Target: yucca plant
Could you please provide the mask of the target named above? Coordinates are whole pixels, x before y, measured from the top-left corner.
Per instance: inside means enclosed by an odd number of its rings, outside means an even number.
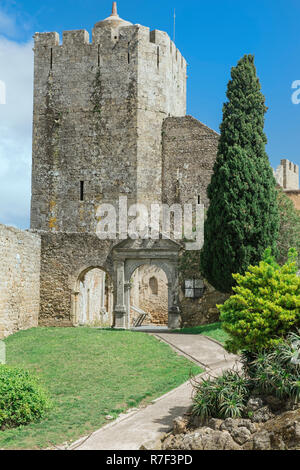
[[[234,418],[241,417],[245,409],[245,406],[250,394],[251,386],[250,381],[238,372],[231,370],[225,372],[222,376],[215,378],[210,378],[194,385],[193,414],[201,417],[204,422],[210,417],[219,418],[225,418],[229,417]]]
[[[264,395],[273,395],[281,399],[292,399],[299,402],[300,396],[300,337],[299,333],[294,332],[289,334],[286,340],[282,340],[277,346],[270,350],[266,350],[255,355],[244,352],[242,356],[243,365],[245,372],[251,380],[253,389],[259,394]]]

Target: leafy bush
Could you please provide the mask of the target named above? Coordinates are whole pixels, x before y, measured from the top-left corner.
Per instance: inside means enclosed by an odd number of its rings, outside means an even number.
[[[0,365],[0,429],[22,425],[35,421],[43,417],[50,408],[50,401],[46,393],[40,385],[37,379],[28,372],[21,369],[11,367],[4,365]]]
[[[205,422],[209,417],[222,418],[224,419],[229,417],[236,418],[241,417],[250,394],[250,384],[249,380],[237,372],[229,370],[227,371],[221,376],[215,379],[210,379],[204,380],[194,386],[195,393],[193,399],[193,414],[200,416]]]
[[[258,266],[250,266],[244,276],[237,273],[233,276],[237,283],[234,289],[235,295],[231,296],[224,304],[218,306],[221,313],[222,326],[226,332],[230,334],[230,339],[226,342],[225,346],[228,351],[236,353],[240,350],[245,350],[256,352],[274,346],[291,331],[295,331],[300,325],[300,279],[297,275],[297,251],[290,248],[287,263],[281,267],[277,264],[271,254],[271,250],[267,249],[262,260]]]

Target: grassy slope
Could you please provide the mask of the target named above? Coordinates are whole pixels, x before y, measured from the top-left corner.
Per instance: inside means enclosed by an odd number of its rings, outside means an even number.
[[[204,325],[193,327],[189,327],[183,328],[179,330],[175,330],[177,331],[184,334],[202,334],[210,337],[224,344],[225,342],[229,337],[229,335],[222,329],[221,324],[219,321],[218,323],[208,324],[209,325]]]
[[[41,448],[74,440],[95,430],[105,423],[105,415],[111,415],[115,417],[121,412],[142,402],[148,402],[186,381],[191,373],[200,373],[200,368],[172,351],[169,346],[156,340],[153,336],[142,333],[84,328],[40,328],[20,332],[6,339],[7,363],[29,369],[38,375],[50,393],[55,406],[46,420],[18,428],[0,431],[0,448]]]

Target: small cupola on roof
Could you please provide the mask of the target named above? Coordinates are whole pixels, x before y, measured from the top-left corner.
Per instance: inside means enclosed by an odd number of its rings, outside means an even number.
[[[124,26],[129,26],[133,24],[129,22],[120,18],[117,12],[117,2],[113,2],[112,11],[111,15],[105,19],[95,24],[94,28],[106,27],[109,26],[114,29]]]

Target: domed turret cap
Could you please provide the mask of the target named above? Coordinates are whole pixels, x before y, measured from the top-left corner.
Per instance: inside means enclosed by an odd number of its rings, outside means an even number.
[[[120,18],[117,12],[117,2],[113,2],[112,10],[112,14],[110,16],[103,20],[95,24],[95,28],[103,26],[110,26],[113,28],[115,28],[123,26],[128,26],[133,24]]]

